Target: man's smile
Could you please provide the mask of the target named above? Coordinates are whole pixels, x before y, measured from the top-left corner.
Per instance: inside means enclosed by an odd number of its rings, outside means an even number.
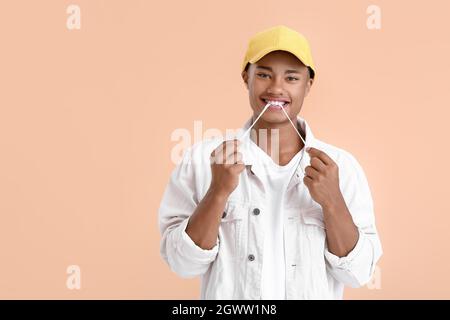
[[[261,98],[265,105],[270,102],[270,107],[269,105],[268,110],[277,110],[281,111],[283,107],[286,111],[286,109],[290,104],[290,103],[289,99],[285,98]]]

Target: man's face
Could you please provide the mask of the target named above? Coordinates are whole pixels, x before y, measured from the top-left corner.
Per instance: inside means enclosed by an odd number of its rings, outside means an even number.
[[[282,107],[287,113],[291,119],[295,119],[301,110],[304,98],[308,94],[313,81],[309,76],[309,70],[300,60],[289,52],[281,51],[275,51],[266,55],[254,64],[249,65],[248,69],[242,73],[242,77],[248,88],[250,104],[256,117],[270,100],[282,100],[287,103]],[[281,123],[289,121],[283,111],[280,107],[269,107],[261,117],[260,120],[269,123]]]

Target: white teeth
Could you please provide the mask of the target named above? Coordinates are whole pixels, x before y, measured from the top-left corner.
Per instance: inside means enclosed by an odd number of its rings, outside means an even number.
[[[282,107],[283,106],[287,103],[286,102],[280,101],[269,101],[265,100],[266,103],[270,103],[271,105],[278,106]]]

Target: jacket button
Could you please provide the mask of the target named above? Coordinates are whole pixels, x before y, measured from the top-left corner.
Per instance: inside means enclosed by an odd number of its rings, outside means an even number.
[[[253,254],[249,254],[251,255],[248,255],[248,260],[250,261],[254,261],[255,260],[255,256]]]
[[[225,218],[227,214],[228,213],[224,211],[222,215],[222,218]]]
[[[255,208],[253,211],[254,216],[255,215],[259,215],[260,213],[260,209],[259,208]]]

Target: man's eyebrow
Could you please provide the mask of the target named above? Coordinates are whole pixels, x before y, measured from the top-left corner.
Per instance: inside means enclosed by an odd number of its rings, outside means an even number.
[[[289,69],[285,71],[285,74],[294,73],[300,73],[300,71],[295,69]],[[256,66],[257,70],[258,68],[261,69],[266,69],[264,70],[272,71],[272,68],[267,66]]]

